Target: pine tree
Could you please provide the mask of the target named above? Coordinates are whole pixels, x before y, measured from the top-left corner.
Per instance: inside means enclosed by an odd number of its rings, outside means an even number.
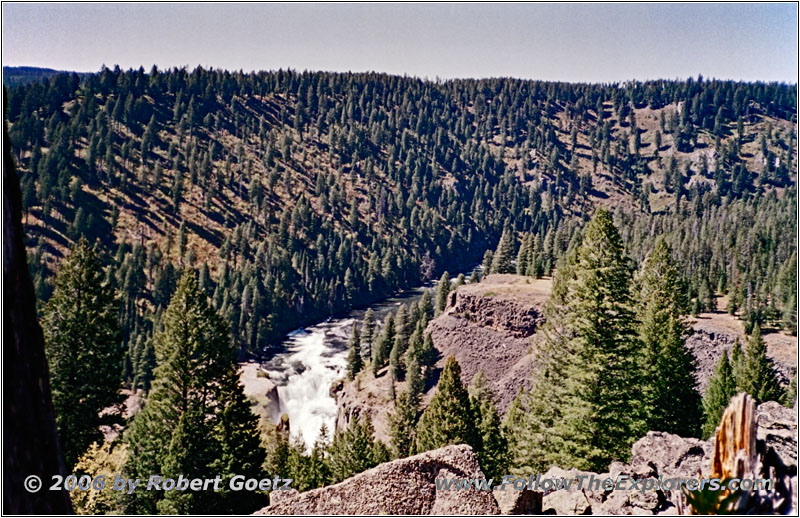
[[[349,351],[347,359],[347,375],[350,380],[353,380],[363,367],[363,362],[361,352],[360,335],[357,323],[354,323],[348,348]]]
[[[376,323],[374,313],[372,309],[369,307],[365,313],[361,329],[361,346],[362,359],[368,363],[372,357],[372,348],[375,337]]]
[[[530,266],[528,261],[529,259],[530,244],[532,237],[530,234],[526,234],[523,238],[517,255],[516,272],[519,275],[526,275]]]
[[[684,338],[689,331],[684,319],[687,303],[678,270],[671,258],[671,252],[664,239],[659,239],[645,263],[639,280],[641,288],[638,310],[640,324],[639,332],[643,347],[642,366],[649,383],[644,385],[648,417],[648,429],[676,434],[686,437],[696,437],[700,431],[701,398],[696,388],[695,367],[693,356],[686,348]]]
[[[394,458],[404,458],[411,454],[415,436],[418,416],[418,397],[409,391],[404,391],[397,396],[395,403],[395,409],[389,418],[389,424],[392,450]]]
[[[452,444],[468,444],[477,452],[481,450],[480,435],[476,427],[476,417],[467,391],[461,381],[461,369],[454,357],[448,357],[440,377],[436,392],[420,419],[415,440],[415,452],[419,453]]]
[[[786,390],[782,401],[783,405],[789,408],[793,408],[795,406],[797,399],[797,394],[798,390],[797,385],[797,369],[795,368],[794,370],[788,386]]]
[[[563,464],[562,445],[559,437],[552,433],[552,428],[561,418],[562,403],[565,397],[566,363],[563,359],[563,351],[567,351],[574,332],[564,332],[569,316],[569,309],[567,305],[570,284],[574,283],[578,249],[573,247],[560,261],[555,273],[551,294],[544,308],[545,324],[537,335],[534,349],[535,363],[539,368],[532,372],[531,391],[520,390],[506,415],[505,422],[513,466],[518,470],[532,472],[545,470],[555,464]],[[547,398],[539,397],[543,393],[547,393]]]
[[[733,382],[735,391],[739,392],[744,390],[745,368],[745,358],[738,336],[735,340],[731,351],[730,364]]]
[[[404,380],[406,369],[405,360],[404,356],[408,348],[410,334],[409,313],[405,305],[401,305],[397,311],[394,318],[394,330],[395,328],[394,342],[390,354],[389,363],[395,380],[400,381]]]
[[[483,276],[489,275],[491,273],[492,265],[494,258],[494,252],[490,250],[485,251],[481,267],[481,271]]]
[[[82,238],[61,265],[54,281],[55,288],[51,299],[44,307],[42,323],[50,372],[53,400],[61,445],[67,467],[71,469],[93,441],[103,441],[99,428],[101,421],[98,415],[102,409],[120,402],[119,390],[122,384],[122,370],[123,350],[120,344],[120,331],[117,317],[118,303],[114,291],[104,280],[104,274],[98,256]]]
[[[448,295],[451,290],[451,284],[448,272],[444,272],[441,277],[436,289],[436,315],[440,314],[446,307]]]
[[[338,482],[371,468],[383,461],[380,454],[381,446],[377,446],[373,438],[373,429],[371,421],[368,416],[361,417],[353,415],[350,423],[346,429],[335,434],[334,439],[329,449],[329,462],[333,483]]]
[[[423,327],[427,326],[427,323],[433,318],[434,314],[434,310],[431,298],[430,290],[426,289],[423,293],[420,299],[419,304],[419,308]]]
[[[491,274],[515,273],[515,268],[513,264],[514,256],[514,238],[510,230],[506,229],[503,233],[493,256],[491,267]]]
[[[373,350],[372,367],[374,375],[377,375],[378,370],[385,366],[390,354],[391,349],[394,343],[394,318],[392,313],[388,313],[385,318],[382,331],[376,342]]]
[[[643,378],[637,358],[640,345],[635,333],[635,324],[630,293],[631,271],[629,261],[623,252],[621,239],[608,211],[600,209],[586,227],[581,245],[570,249],[557,273],[546,311],[548,319],[542,330],[542,343],[538,346],[537,363],[540,367],[533,380],[533,391],[522,403],[531,418],[525,420],[525,429],[513,432],[527,434],[529,440],[518,457],[523,464],[543,467],[548,464],[570,465],[580,469],[605,469],[612,460],[624,460],[629,454],[631,444],[646,431],[641,397]]]
[[[728,404],[737,391],[732,368],[727,353],[723,352],[717,364],[706,388],[702,402],[703,414],[704,418],[701,436],[705,439],[709,438],[714,432],[720,421],[723,413]]]
[[[257,421],[251,413],[238,379],[229,332],[221,316],[210,306],[206,295],[200,288],[192,271],[186,271],[164,315],[163,327],[154,337],[157,365],[152,390],[144,408],[134,419],[124,438],[131,454],[122,471],[128,476],[145,479],[155,473],[183,474],[186,478],[197,478],[213,472],[221,475],[226,486],[235,473],[258,479],[261,475],[265,453],[258,442]],[[183,512],[196,513],[204,509],[221,514],[252,512],[265,502],[256,494],[244,499],[232,496],[226,492],[196,492],[172,495],[161,491],[146,491],[124,496],[125,513]]]
[[[481,440],[481,449],[478,453],[479,463],[484,474],[488,478],[500,478],[506,473],[509,465],[509,458],[508,441],[506,437],[498,414],[492,400],[493,396],[489,387],[483,371],[479,371],[473,378],[470,386],[470,390],[473,408],[477,419],[477,425]]]
[[[780,401],[783,394],[770,361],[766,354],[767,349],[765,343],[761,337],[760,326],[756,323],[744,356],[742,378],[737,381],[738,388],[749,394],[759,403],[770,401]]]
[[[629,454],[631,445],[646,431],[641,400],[642,374],[638,366],[639,343],[636,338],[630,293],[631,272],[629,262],[623,251],[621,239],[609,212],[600,208],[586,228],[575,266],[575,279],[568,288],[566,329],[573,334],[565,359],[566,391],[563,419],[555,424],[553,432],[563,441],[570,464],[581,469],[605,469],[612,460],[624,460]]]

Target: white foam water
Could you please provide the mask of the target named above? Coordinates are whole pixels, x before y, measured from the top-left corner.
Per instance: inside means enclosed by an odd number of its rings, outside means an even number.
[[[330,394],[330,389],[333,383],[345,375],[347,351],[346,345],[349,332],[354,320],[350,317],[327,322],[292,332],[284,342],[285,351],[278,354],[268,363],[276,369],[267,368],[268,375],[278,384],[278,393],[280,401],[280,413],[288,415],[292,436],[300,436],[308,447],[312,446],[319,436],[319,432],[323,424],[327,426],[330,438],[334,428],[337,411],[336,401]]]
[[[327,427],[329,440],[333,436],[337,412],[336,400],[329,394],[332,384],[345,376],[347,352],[347,345],[354,322],[361,322],[366,308],[352,310],[342,318],[333,318],[315,325],[292,332],[281,342],[281,350],[270,358],[263,366],[278,388],[280,414],[288,414],[292,437],[300,437],[308,448],[312,447],[318,438],[323,423]],[[425,289],[435,287],[435,281],[396,296],[385,299],[370,306],[374,310],[378,332],[387,312],[396,311],[400,304],[408,304],[420,298]],[[470,269],[466,274],[472,274]]]

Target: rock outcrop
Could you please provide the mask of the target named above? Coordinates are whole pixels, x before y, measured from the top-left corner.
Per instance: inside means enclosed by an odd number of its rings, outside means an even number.
[[[385,463],[334,485],[301,493],[281,494],[280,490],[271,494],[271,504],[257,513],[267,515],[327,514],[346,515],[380,514],[485,515],[501,514],[492,492],[483,490],[437,490],[434,479],[451,477],[468,478],[483,478],[474,451],[467,445],[456,445],[442,448],[411,457]]]
[[[704,441],[661,432],[650,432],[632,446],[631,461],[627,464],[616,462],[611,465],[608,473],[598,474],[553,468],[542,477],[573,479],[580,475],[593,476],[597,478],[616,477],[621,474],[628,475],[637,480],[650,477],[679,478],[691,478],[701,476],[710,476],[715,450],[715,440]],[[561,489],[544,494],[542,508],[544,513],[565,514],[603,514],[607,515],[658,514],[676,514],[685,503],[679,490],[651,491],[643,493],[636,491],[571,490]],[[793,509],[797,508],[797,413],[774,402],[767,402],[757,407],[755,412],[757,440],[763,441],[763,455],[771,449],[780,460],[775,463],[786,466],[793,490]]]
[[[449,296],[447,307],[442,314],[430,322],[427,329],[441,358],[437,367],[441,368],[446,358],[452,355],[458,360],[462,370],[462,380],[467,384],[478,371],[483,371],[497,399],[496,403],[499,411],[504,414],[520,387],[528,387],[532,362],[530,351],[532,343],[531,338],[544,322],[542,308],[549,296],[551,283],[550,279],[539,279],[505,274],[487,276],[479,283],[461,286]]]
[[[243,387],[244,393],[251,401],[255,413],[273,423],[277,423],[280,419],[280,403],[277,386],[273,381],[269,379],[265,370],[263,370],[259,364],[254,362],[247,362],[239,364],[240,378]]]

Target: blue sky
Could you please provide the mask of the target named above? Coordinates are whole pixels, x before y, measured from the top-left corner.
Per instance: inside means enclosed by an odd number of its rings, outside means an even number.
[[[798,81],[798,12],[795,4],[294,4],[2,4],[2,56],[4,66],[28,65],[80,71],[97,71],[102,64],[135,67],[207,66],[244,71],[292,68],[299,70],[376,71],[433,78],[509,76],[553,80],[603,82],[631,79],[680,78],[699,75],[728,79]]]

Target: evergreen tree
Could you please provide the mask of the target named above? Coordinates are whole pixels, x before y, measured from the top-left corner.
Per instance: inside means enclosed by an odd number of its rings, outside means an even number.
[[[447,297],[451,290],[451,284],[448,272],[444,272],[441,277],[436,289],[436,313],[437,315],[445,309],[447,302]]]
[[[608,212],[600,208],[587,226],[575,266],[575,279],[568,287],[566,299],[568,313],[564,328],[573,335],[565,359],[566,387],[562,421],[555,423],[553,431],[563,442],[568,463],[580,469],[605,469],[612,460],[624,460],[629,454],[631,445],[646,431],[641,399],[642,375],[638,366],[639,343],[634,334],[634,318],[631,308],[630,286],[631,272],[628,259],[624,254],[619,234]]]
[[[411,454],[415,436],[418,414],[418,396],[407,390],[398,395],[395,402],[395,409],[389,418],[389,424],[392,450],[394,458],[404,458]]]
[[[494,252],[490,250],[486,250],[484,254],[483,260],[481,265],[481,269],[483,276],[489,275],[491,273],[492,265],[494,258]]]
[[[361,417],[353,415],[350,423],[346,429],[335,434],[334,439],[329,449],[329,462],[333,483],[338,482],[371,468],[386,460],[384,453],[385,448],[373,439],[373,428],[369,416]]]
[[[120,342],[120,331],[117,318],[118,304],[114,291],[104,280],[104,274],[98,256],[82,238],[61,266],[55,279],[53,295],[44,308],[42,323],[47,353],[56,419],[62,449],[67,467],[71,469],[92,442],[103,440],[99,428],[101,420],[98,415],[104,408],[120,402],[123,351]]]
[[[452,444],[468,444],[477,452],[481,451],[480,435],[476,425],[476,417],[467,391],[461,381],[461,369],[454,357],[449,357],[446,362],[441,374],[436,392],[420,418],[415,439],[415,452],[419,453]]]
[[[788,386],[786,390],[782,401],[783,405],[789,408],[793,408],[795,406],[797,399],[797,394],[798,390],[797,385],[797,369],[795,368],[794,370]]]
[[[348,348],[349,351],[347,359],[347,375],[350,380],[354,379],[356,375],[360,372],[363,367],[363,362],[361,352],[360,339],[360,335],[357,323],[354,323]]]
[[[382,331],[376,342],[373,352],[372,366],[374,375],[377,375],[378,370],[386,365],[387,360],[389,359],[390,351],[394,343],[394,319],[393,314],[388,313],[385,318]]]
[[[688,327],[683,318],[687,304],[679,273],[671,257],[671,251],[664,240],[660,238],[646,261],[640,277],[640,296],[638,310],[640,324],[639,332],[643,347],[642,368],[649,383],[644,385],[648,415],[648,429],[667,432],[687,437],[696,437],[700,431],[701,399],[696,387],[694,358],[685,346],[684,338],[688,332]]]
[[[374,313],[370,307],[365,313],[361,329],[361,348],[362,358],[369,363],[372,357],[372,348],[375,337],[376,323]]]
[[[163,327],[154,337],[157,364],[153,388],[144,408],[134,419],[124,438],[131,454],[123,469],[126,476],[147,479],[153,473],[182,474],[189,479],[203,477],[212,472],[220,474],[226,486],[234,473],[260,479],[265,453],[258,441],[257,422],[249,408],[238,379],[230,337],[226,324],[209,304],[205,293],[201,290],[193,273],[189,271],[182,277],[165,313]],[[183,512],[196,513],[205,510],[222,514],[251,511],[264,504],[264,497],[257,494],[242,499],[225,492],[193,492],[172,495],[161,491],[146,491],[125,495],[125,513]]]
[[[744,385],[746,365],[745,364],[745,357],[739,340],[737,336],[732,347],[730,361],[731,372],[735,391],[744,391]]]
[[[638,359],[640,345],[635,333],[635,324],[630,293],[631,271],[629,261],[623,252],[621,239],[608,211],[600,209],[586,227],[581,245],[569,251],[557,274],[546,311],[548,319],[543,329],[537,360],[541,370],[534,376],[532,393],[520,403],[532,418],[524,420],[524,429],[512,433],[527,434],[529,441],[525,444],[518,443],[517,464],[542,467],[548,464],[570,465],[580,469],[605,469],[612,460],[624,460],[629,454],[631,445],[646,431],[644,410],[641,398],[643,379]]]
[[[395,332],[394,339],[394,343],[390,353],[389,363],[395,380],[402,381],[405,376],[406,368],[404,356],[408,348],[410,331],[409,314],[405,305],[401,305],[395,315],[394,320],[394,326]]]
[[[434,310],[431,298],[430,290],[426,289],[423,293],[420,299],[419,304],[419,308],[422,321],[423,328],[428,325],[426,324],[433,318],[434,314]]]
[[[509,460],[508,441],[506,437],[498,414],[492,400],[493,396],[482,370],[473,377],[470,387],[470,391],[472,398],[472,403],[477,420],[477,426],[481,439],[481,449],[478,453],[479,463],[484,474],[488,478],[500,478],[508,472]]]
[[[530,268],[529,261],[530,246],[532,238],[530,234],[526,234],[523,238],[517,255],[516,272],[519,275],[526,275]]]
[[[746,392],[752,396],[758,403],[769,401],[781,401],[783,393],[779,384],[772,366],[766,354],[766,345],[761,337],[760,326],[756,324],[747,346],[743,361],[743,370],[741,379],[736,379],[739,390]]]
[[[503,233],[499,242],[496,250],[493,255],[490,273],[515,273],[516,270],[513,264],[514,256],[514,238],[510,230],[506,229]]]
[[[705,439],[707,439],[713,434],[721,419],[722,415],[730,400],[737,393],[733,372],[727,353],[723,353],[720,358],[717,364],[706,388],[702,403],[704,420],[701,435]]]

